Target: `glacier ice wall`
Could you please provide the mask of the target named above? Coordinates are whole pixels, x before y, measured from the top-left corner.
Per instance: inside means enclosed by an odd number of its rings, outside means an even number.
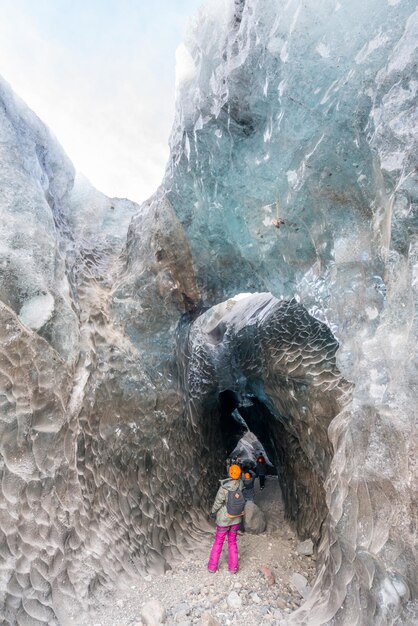
[[[411,0],[330,1],[216,0],[207,2],[190,28],[182,52],[170,159],[162,186],[141,208],[128,200],[106,198],[79,176],[46,127],[0,82],[0,132],[1,237],[0,266],[1,362],[0,366],[1,544],[0,611],[5,624],[65,624],[76,616],[77,604],[86,605],[95,588],[150,569],[161,571],[205,529],[202,513],[213,493],[223,457],[218,394],[227,388],[254,400],[254,421],[279,469],[289,513],[301,534],[319,540],[317,580],[308,601],[291,618],[294,624],[409,624],[416,593],[416,436],[413,416],[416,404],[417,297],[416,62],[418,10]],[[238,292],[262,292],[234,300]]]
[[[0,364],[0,540],[1,545],[0,616],[4,624],[75,624],[79,611],[86,608],[96,588],[145,571],[164,571],[173,557],[185,551],[206,526],[198,505],[210,498],[219,470],[209,472],[206,440],[218,440],[210,423],[195,425],[188,419],[169,347],[179,317],[198,299],[186,237],[167,200],[151,201],[141,209],[129,200],[105,197],[80,176],[75,177],[73,166],[44,125],[11,91],[5,83],[0,81],[1,185]]]
[[[333,618],[337,624],[368,623],[392,623],[416,586],[416,460],[416,351],[417,185],[416,158],[418,9],[415,2],[316,2],[252,0],[223,4],[208,2],[189,32],[182,58],[187,60],[187,71],[181,70],[171,156],[163,186],[187,234],[204,303],[228,298],[240,291],[269,290],[278,297],[298,297],[313,315],[329,324],[341,344],[336,360],[343,376],[354,384],[352,401],[331,423],[328,434],[334,452],[325,486],[329,516],[323,530],[322,561],[315,589],[305,606],[293,616],[295,623],[321,624]]]

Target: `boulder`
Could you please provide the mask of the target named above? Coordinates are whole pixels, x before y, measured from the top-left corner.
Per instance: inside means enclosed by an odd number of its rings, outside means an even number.
[[[291,581],[292,585],[294,586],[301,596],[305,599],[308,597],[310,590],[307,579],[302,575],[298,573],[292,574]]]
[[[146,626],[158,626],[164,623],[166,616],[166,612],[164,607],[158,599],[152,599],[143,606],[141,613],[142,620]]]
[[[227,598],[227,604],[230,608],[235,609],[239,609],[242,605],[242,600],[241,598],[236,591],[231,591]]]
[[[296,551],[299,555],[303,555],[310,556],[313,554],[313,547],[314,549],[313,543],[311,539],[307,539],[307,540],[302,542],[297,546]]]
[[[264,532],[266,528],[266,521],[264,513],[261,510],[254,502],[247,501],[245,506],[244,527],[245,532],[248,532],[254,534],[260,534]]]

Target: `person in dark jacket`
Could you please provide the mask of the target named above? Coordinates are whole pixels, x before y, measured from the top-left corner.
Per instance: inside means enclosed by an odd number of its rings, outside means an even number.
[[[243,490],[243,482],[241,479],[241,469],[237,464],[232,464],[228,469],[229,478],[221,481],[211,512],[211,517],[216,518],[216,536],[211,551],[208,563],[208,571],[214,574],[217,570],[225,538],[228,537],[228,568],[231,573],[236,573],[238,570],[238,558],[237,533],[240,526],[241,517],[231,517],[227,511],[227,500],[229,491]]]
[[[247,501],[254,501],[255,494],[254,491],[254,486],[256,475],[256,473],[252,470],[248,468],[244,471],[242,478],[244,486],[243,493],[244,499]]]
[[[264,489],[265,484],[265,480],[267,471],[266,466],[266,462],[265,458],[263,454],[260,454],[257,458],[257,464],[256,466],[257,474],[259,478],[260,485],[260,489]]]

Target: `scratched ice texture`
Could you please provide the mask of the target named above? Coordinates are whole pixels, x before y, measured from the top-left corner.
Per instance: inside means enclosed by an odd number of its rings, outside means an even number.
[[[206,531],[205,515],[227,452],[220,394],[234,392],[240,411],[278,469],[288,513],[302,538],[311,537],[317,546],[318,575],[308,600],[289,619],[289,624],[351,626],[410,624],[417,620],[416,495],[418,490],[416,461],[418,232],[416,159],[418,8],[413,0],[234,0],[210,0],[191,22],[177,59],[177,97],[170,158],[161,187],[144,205],[104,196],[79,175],[51,133],[4,82],[0,82],[0,486],[0,614],[4,624],[75,624],[101,585],[110,588],[146,571],[164,571]]]

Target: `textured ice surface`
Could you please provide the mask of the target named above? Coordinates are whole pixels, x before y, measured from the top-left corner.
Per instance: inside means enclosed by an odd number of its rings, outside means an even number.
[[[69,196],[74,176],[73,166],[48,130],[28,108],[15,96],[4,82],[0,82],[0,125],[1,131],[0,154],[0,209],[1,213],[0,230],[0,299],[20,315],[22,322],[39,331],[59,353],[71,360],[76,358],[78,337],[78,322],[72,306],[64,257],[61,250],[61,233],[65,230],[68,211]]]
[[[209,467],[219,460],[208,461],[206,442],[220,443],[220,438],[212,424],[203,422],[198,430],[184,411],[185,404],[175,374],[173,350],[175,325],[197,293],[185,236],[168,201],[139,207],[128,200],[105,197],[80,176],[74,180],[74,169],[44,125],[1,82],[0,99],[1,250],[0,299],[0,543],[1,547],[0,618],[4,624],[77,624],[77,611],[86,607],[96,588],[145,571],[164,570],[173,557],[186,550],[205,526],[200,507],[212,496],[220,466],[209,473]],[[184,267],[192,273],[182,276]]]
[[[308,601],[290,619],[294,624],[333,625],[414,623],[413,604],[417,589],[416,532],[417,455],[415,430],[418,266],[416,152],[417,8],[413,1],[220,0],[209,2],[194,22],[179,53],[178,94],[170,160],[162,186],[141,208],[128,200],[108,199],[79,177],[45,126],[1,82],[0,87],[0,309],[1,357],[0,364],[1,538],[0,607],[5,624],[77,623],[77,606],[86,605],[95,588],[146,570],[163,570],[203,529],[202,513],[213,494],[224,455],[219,392],[233,390],[241,400],[240,410],[278,468],[289,512],[302,535],[319,539],[318,576]]]
[[[417,489],[415,412],[417,403],[416,383],[417,225],[417,76],[418,10],[415,2],[340,2],[251,1],[226,3],[229,9],[221,12],[217,2],[207,3],[186,38],[189,71],[180,83],[170,162],[164,184],[172,204],[187,233],[203,301],[211,303],[242,291],[270,290],[275,296],[298,297],[314,316],[330,325],[341,343],[337,361],[343,376],[354,383],[352,402],[330,423],[329,434],[333,455],[325,486],[329,517],[323,528],[322,557],[317,583],[305,607],[292,618],[296,623],[321,624],[333,618],[337,624],[390,623],[399,615],[401,601],[416,593],[416,505],[414,493]],[[399,594],[391,580],[402,580]]]

